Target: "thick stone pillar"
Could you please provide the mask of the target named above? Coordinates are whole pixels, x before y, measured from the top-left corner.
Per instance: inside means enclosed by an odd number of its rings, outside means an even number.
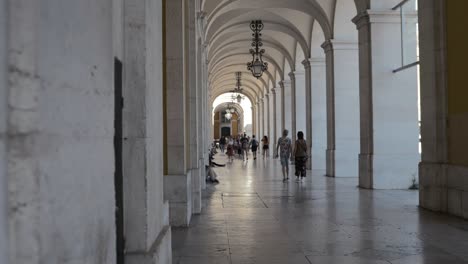
[[[259,136],[259,140],[261,140],[262,139],[265,134],[266,136],[265,127],[265,103],[264,98],[261,98],[260,101],[260,110],[261,115],[260,119],[261,125],[261,135]]]
[[[325,51],[326,57],[327,83],[327,170],[326,175],[332,177],[356,177],[358,173],[359,131],[359,86],[358,57],[358,43],[332,40],[327,40],[322,46]]]
[[[310,61],[311,65],[312,83],[312,131],[312,169],[325,173],[326,169],[327,132],[326,101],[326,67],[324,58],[312,58]]]
[[[277,102],[276,97],[277,93],[276,92],[276,88],[272,88],[271,90],[272,108],[271,106],[272,116],[272,121],[271,136],[272,134],[271,144],[272,152],[274,156],[274,153],[276,148],[277,138]]]
[[[311,99],[312,101],[311,95],[312,91],[311,68],[311,64],[308,58],[301,63],[304,65],[305,75],[305,114],[306,128],[304,132],[306,141],[308,145],[308,155],[311,155],[312,151],[312,108],[311,103],[312,105]],[[311,170],[312,160],[312,156],[307,160],[306,165],[307,169]]]
[[[280,135],[283,135],[281,134],[284,129],[286,129],[285,124],[285,116],[286,118],[285,111],[285,88],[284,81],[281,81],[277,84],[279,84],[280,94],[280,111],[281,115],[280,120]]]
[[[272,148],[271,139],[271,126],[270,118],[271,114],[270,109],[270,95],[269,93],[264,95],[264,110],[266,114],[265,119],[265,136],[266,134],[270,142],[270,147],[268,153],[269,155],[270,153]]]
[[[301,131],[304,133],[304,137],[306,137],[306,106],[305,89],[306,91],[305,82],[305,72],[301,70],[294,72],[295,78],[295,97],[296,129],[297,132]]]
[[[290,81],[290,86],[291,106],[291,110],[290,114],[291,118],[291,138],[294,146],[294,143],[296,139],[296,133],[297,135],[296,128],[296,81],[294,72],[290,72],[292,73],[289,73]]]
[[[7,0],[0,0],[0,135],[7,135],[7,129],[8,101],[7,96],[8,92],[7,83],[8,85],[7,76],[7,60],[8,56],[7,49],[7,24]],[[9,245],[8,222],[8,199],[7,162],[6,137],[2,136],[0,139],[0,237],[4,238],[0,242],[0,263],[9,264],[9,255],[8,251]]]
[[[256,132],[256,108],[253,104],[253,106],[251,106],[252,120],[252,134],[253,136]]]
[[[189,89],[187,65],[189,56],[188,51],[188,33],[186,29],[188,28],[188,14],[184,11],[189,9],[185,5],[186,1],[182,0],[166,1],[166,35],[165,39],[166,43],[166,80],[165,84],[166,94],[166,144],[166,174],[164,183],[166,199],[170,201],[170,222],[172,226],[188,226],[190,222],[192,213],[192,179],[189,167],[189,133],[190,129],[187,115],[188,109],[188,101]]]
[[[171,256],[170,247],[171,233],[169,225],[169,204],[164,202],[163,173],[163,153],[161,149],[163,139],[160,135],[164,134],[164,128],[161,122],[163,115],[160,107],[163,103],[162,60],[163,62],[162,43],[163,37],[159,30],[162,26],[162,1],[157,1],[150,5],[140,1],[137,5],[134,1],[124,0],[124,54],[123,59],[124,78],[123,95],[125,102],[123,108],[124,139],[123,150],[124,227],[125,247],[125,263],[153,263],[156,256],[166,254],[166,259],[160,261],[170,261]],[[160,18],[155,20],[153,16]]]
[[[256,135],[257,139],[260,137],[261,133],[261,104],[259,98],[257,98],[256,105],[257,113],[256,111],[257,116],[256,123],[257,123],[256,127],[257,127]]]
[[[289,132],[291,138],[292,136],[292,122],[291,120],[292,116],[291,111],[292,113],[291,104],[292,99],[291,96],[291,81],[289,80],[285,80],[281,83],[283,83],[284,91],[284,126]]]
[[[198,149],[199,143],[198,125],[200,124],[198,106],[200,97],[199,96],[197,80],[197,69],[199,58],[198,44],[197,42],[195,24],[196,26],[198,18],[196,17],[195,6],[195,1],[187,1],[188,6],[187,21],[186,27],[188,40],[186,48],[188,51],[187,65],[188,63],[188,81],[187,85],[188,89],[187,110],[186,114],[188,118],[188,139],[189,143],[188,150],[188,169],[190,170],[192,186],[192,213],[197,214],[201,213],[201,184]]]
[[[353,19],[359,31],[359,41],[360,97],[361,151],[359,157],[359,169],[360,187],[382,189],[406,189],[411,186],[412,180],[417,174],[417,165],[420,159],[418,147],[419,138],[418,115],[418,79],[417,67],[410,68],[396,73],[391,72],[396,68],[401,67],[401,20],[399,11],[377,11],[369,10]],[[414,56],[416,52],[416,38],[413,47]],[[389,46],[398,48],[388,49]]]

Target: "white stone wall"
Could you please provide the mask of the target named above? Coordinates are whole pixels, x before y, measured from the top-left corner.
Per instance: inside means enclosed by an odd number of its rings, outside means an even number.
[[[304,138],[306,138],[306,102],[305,97],[306,99],[305,92],[305,75],[304,71],[297,71],[296,73],[295,71],[296,83],[296,133],[300,131],[304,132]]]
[[[326,168],[327,131],[326,100],[326,70],[324,58],[316,58],[311,60],[312,86],[312,104],[311,108],[312,114],[312,169],[315,170],[320,171],[320,173],[325,172]]]
[[[143,1],[139,2],[124,0],[124,36],[124,80],[123,95],[125,101],[123,111],[124,139],[123,148],[125,237],[126,263],[171,263],[171,255],[168,204],[164,201],[163,178],[163,121],[162,44],[162,1]]]
[[[115,263],[115,225],[113,129],[114,106],[113,101],[112,16],[112,0],[93,2],[43,0],[39,2],[11,1],[9,10],[10,24],[10,106],[9,118],[11,122],[9,144],[9,172],[11,259],[13,263]]]
[[[292,139],[291,112],[291,84],[290,80],[285,80],[284,83],[284,103],[285,107],[284,111],[285,127],[289,132],[289,135]]]
[[[7,197],[7,182],[6,157],[7,123],[8,108],[7,79],[7,33],[6,0],[0,0],[0,239],[0,263],[8,264],[8,245],[9,241],[8,236]]]

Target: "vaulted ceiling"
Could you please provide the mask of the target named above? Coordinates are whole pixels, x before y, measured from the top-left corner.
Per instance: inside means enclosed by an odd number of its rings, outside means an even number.
[[[203,37],[207,47],[208,73],[209,84],[213,101],[218,96],[233,89],[235,85],[235,72],[242,72],[242,83],[245,93],[254,103],[256,98],[261,97],[270,89],[277,86],[278,82],[287,78],[290,72],[303,70],[302,61],[307,58],[324,57],[323,51],[319,46],[327,39],[340,38],[336,35],[337,31],[344,38],[348,38],[345,33],[350,30],[356,31],[356,27],[350,20],[357,14],[356,5],[368,6],[364,3],[370,0],[202,0],[200,10],[205,13],[205,19]],[[247,70],[246,63],[252,59],[249,50],[251,46],[252,32],[249,27],[250,21],[262,19],[264,26],[262,37],[265,51],[264,61],[268,62],[268,71],[258,80]]]

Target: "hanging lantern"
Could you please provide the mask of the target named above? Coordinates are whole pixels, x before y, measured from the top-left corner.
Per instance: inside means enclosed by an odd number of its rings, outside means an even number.
[[[249,50],[252,56],[252,61],[247,63],[247,69],[252,72],[252,75],[258,79],[262,76],[264,71],[268,70],[268,64],[263,61],[262,57],[266,50],[260,48],[263,46],[260,32],[264,26],[261,20],[256,20],[251,22],[250,27],[253,32],[252,47],[254,47]]]
[[[238,103],[241,103],[242,99],[243,99],[241,95],[239,93],[236,98],[236,99]]]
[[[225,117],[228,121],[229,120],[232,118],[232,115],[230,111],[227,111],[225,115]]]

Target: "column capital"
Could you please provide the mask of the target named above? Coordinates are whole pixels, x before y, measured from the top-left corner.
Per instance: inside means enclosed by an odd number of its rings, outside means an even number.
[[[295,73],[293,72],[291,72],[288,74],[291,80],[295,80]]]
[[[306,69],[310,69],[311,65],[310,59],[306,59],[302,61],[302,65],[303,64],[305,69],[308,70]]]
[[[198,11],[196,15],[197,15],[197,19],[202,20],[206,17],[207,13],[208,12],[202,11]]]
[[[284,86],[285,82],[286,81],[282,80],[278,82],[278,84],[280,87],[278,88],[283,89],[284,89]]]
[[[356,26],[358,30],[364,26],[370,24],[370,20],[369,15],[366,10],[365,12],[361,12],[352,19],[352,21]]]
[[[275,87],[271,89],[271,91],[273,95],[276,94],[276,90],[279,88]]]

